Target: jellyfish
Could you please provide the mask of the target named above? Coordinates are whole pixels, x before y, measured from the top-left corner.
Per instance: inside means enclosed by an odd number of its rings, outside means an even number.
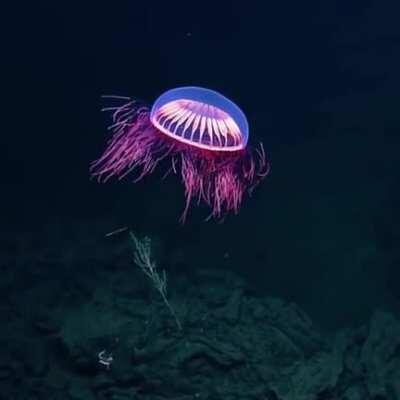
[[[103,183],[114,177],[120,179],[129,175],[134,177],[133,181],[137,182],[154,171],[159,164],[166,161],[166,175],[171,172],[180,175],[184,187],[185,201],[180,221],[185,222],[191,203],[205,203],[210,209],[209,218],[221,219],[231,212],[237,215],[246,193],[251,194],[253,190],[269,173],[269,165],[262,142],[253,149],[248,146],[249,134],[249,126],[246,116],[236,104],[220,93],[206,88],[191,86],[171,89],[160,95],[151,107],[128,97],[108,96],[121,103],[102,109],[112,113],[112,122],[108,129],[112,131],[112,136],[101,156],[91,164],[90,170],[92,177]]]

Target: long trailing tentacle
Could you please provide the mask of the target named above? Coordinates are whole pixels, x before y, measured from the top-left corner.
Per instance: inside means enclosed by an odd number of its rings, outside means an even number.
[[[150,112],[148,108],[128,98],[121,96],[106,96],[119,100],[126,101],[121,105],[112,106],[103,108],[104,111],[112,112],[112,123],[108,128],[113,134],[100,158],[93,162],[90,167],[91,175],[103,183],[113,177],[121,179],[132,173],[137,172],[137,177],[133,180],[137,181],[153,171],[160,161],[166,157],[172,150],[171,146],[165,146],[160,139],[158,133],[151,123],[149,116]]]

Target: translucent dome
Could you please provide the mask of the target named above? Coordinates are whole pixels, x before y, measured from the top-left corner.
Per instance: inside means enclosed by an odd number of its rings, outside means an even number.
[[[243,112],[235,103],[216,91],[199,87],[180,87],[165,92],[156,100],[151,110],[150,119],[152,124],[163,133],[181,142],[200,148],[216,151],[237,151],[245,148],[248,141],[248,122]]]

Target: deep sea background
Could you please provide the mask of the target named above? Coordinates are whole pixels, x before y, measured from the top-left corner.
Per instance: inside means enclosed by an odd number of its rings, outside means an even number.
[[[400,304],[400,134],[400,2],[387,0],[248,2],[238,1],[166,2],[110,1],[54,2],[42,0],[5,6],[2,27],[2,93],[0,231],[0,322],[0,399],[214,399],[323,400],[400,400]],[[103,93],[132,96],[150,103],[165,90],[182,85],[204,86],[220,91],[240,105],[249,119],[251,141],[262,140],[272,165],[270,175],[244,203],[239,216],[230,216],[222,223],[204,222],[206,210],[194,207],[184,227],[178,221],[183,205],[183,188],[175,175],[162,180],[162,170],[136,184],[126,181],[99,184],[89,179],[89,163],[99,155],[107,138],[108,117],[100,112]],[[315,354],[329,354],[333,337],[350,334],[360,355],[357,368],[337,368],[337,379],[308,387],[295,395],[275,375],[273,380],[260,366],[268,357],[262,354],[254,360],[243,350],[243,358],[232,356],[232,363],[209,354],[207,349],[175,360],[170,344],[147,363],[134,353],[122,367],[105,369],[97,361],[97,354],[116,340],[125,355],[134,348],[152,348],[164,332],[178,349],[202,331],[216,332],[238,352],[247,338],[259,349],[274,318],[266,316],[263,323],[245,307],[255,304],[283,316],[282,306],[302,310],[325,345],[304,348],[288,334],[299,347],[282,376],[298,376]],[[195,319],[177,334],[154,327],[154,334],[138,345],[146,315],[129,316],[121,304],[133,303],[127,309],[146,309],[155,303],[164,311],[163,304],[133,262],[126,232],[106,239],[104,234],[124,226],[153,239],[158,264],[167,271],[171,301],[177,308],[186,303],[189,310],[201,309],[214,321],[206,329]],[[113,305],[100,305],[100,315],[109,315],[103,331],[97,326],[94,334],[80,335],[80,329],[89,318],[99,319],[90,309],[98,300],[108,298]],[[392,355],[386,360],[364,350],[374,326],[374,343],[386,343],[380,354]],[[225,312],[218,309],[236,303],[237,319],[223,322]],[[300,332],[289,313],[284,324],[289,332]],[[208,303],[210,287],[216,287],[218,301]],[[161,311],[153,317],[162,325],[169,317]],[[121,322],[123,317],[135,322],[132,332]],[[372,366],[385,373],[375,377]],[[212,279],[215,273],[222,279],[217,285]],[[255,364],[260,376],[248,371]],[[241,391],[247,384],[258,391]]]

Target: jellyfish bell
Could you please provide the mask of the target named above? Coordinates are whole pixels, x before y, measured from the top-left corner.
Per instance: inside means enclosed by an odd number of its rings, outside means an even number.
[[[136,174],[136,182],[153,171],[162,160],[168,160],[170,164],[169,170],[181,175],[185,191],[185,206],[180,220],[185,221],[192,200],[196,199],[207,204],[211,210],[210,217],[220,218],[231,212],[238,213],[245,193],[250,192],[269,173],[269,166],[262,144],[253,150],[248,147],[249,127],[245,114],[236,104],[218,92],[205,88],[189,86],[169,90],[157,98],[151,108],[141,105],[127,98],[124,104],[106,108],[112,112],[113,121],[110,128],[114,133],[102,156],[91,164],[91,175],[104,182],[113,177],[120,179],[130,174]]]
[[[248,140],[248,122],[243,112],[237,105],[221,94],[213,90],[197,87],[183,87],[170,90],[161,95],[155,102],[151,110],[150,117],[152,124],[162,132],[180,142],[196,147],[213,151],[237,151],[245,148]]]

